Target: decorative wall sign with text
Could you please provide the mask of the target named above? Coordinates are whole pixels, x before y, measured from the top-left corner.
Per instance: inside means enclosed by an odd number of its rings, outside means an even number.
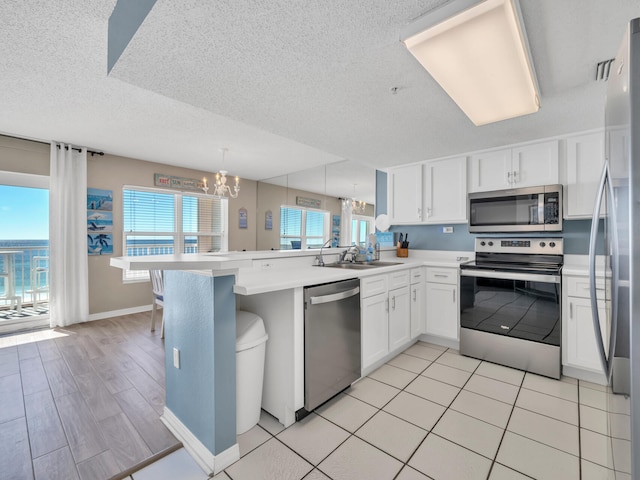
[[[320,208],[321,206],[321,200],[312,198],[297,196],[296,199],[296,205],[305,207],[316,208]]]
[[[186,190],[201,191],[204,186],[203,180],[199,179],[193,179],[155,173],[155,186],[177,189]]]

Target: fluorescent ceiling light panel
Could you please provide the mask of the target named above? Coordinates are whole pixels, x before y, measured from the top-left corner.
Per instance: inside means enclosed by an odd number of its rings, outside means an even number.
[[[486,0],[406,38],[403,42],[413,55],[440,85],[475,125],[479,126],[536,112],[540,107],[538,89],[533,66],[529,54],[524,28],[521,24],[518,7],[513,0]]]

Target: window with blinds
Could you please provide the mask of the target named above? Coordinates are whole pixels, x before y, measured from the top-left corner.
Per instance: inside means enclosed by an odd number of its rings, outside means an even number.
[[[328,237],[329,227],[329,211],[307,209],[302,207],[282,206],[280,210],[280,249],[297,249],[320,248]]]
[[[351,242],[352,245],[366,245],[367,240],[367,236],[374,231],[373,226],[374,219],[371,217],[358,216],[354,215],[352,219],[352,228],[351,233],[352,237]]]
[[[128,256],[173,254],[178,253],[194,253],[224,251],[228,250],[228,199],[193,193],[169,192],[165,190],[136,187],[123,187],[123,252]],[[130,271],[124,270],[122,279],[129,281],[148,279],[148,271]]]

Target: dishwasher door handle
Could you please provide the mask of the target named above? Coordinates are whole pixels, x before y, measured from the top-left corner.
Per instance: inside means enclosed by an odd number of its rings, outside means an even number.
[[[310,302],[312,305],[319,304],[328,303],[337,301],[352,297],[360,293],[360,286],[355,287],[355,288],[332,294],[321,296],[314,296],[310,297]]]

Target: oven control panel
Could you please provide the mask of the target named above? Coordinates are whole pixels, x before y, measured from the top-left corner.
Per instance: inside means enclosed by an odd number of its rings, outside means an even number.
[[[491,237],[483,238],[479,237],[475,239],[475,252],[503,253],[538,254],[563,255],[563,238],[558,238],[541,237],[537,238],[513,238]]]

